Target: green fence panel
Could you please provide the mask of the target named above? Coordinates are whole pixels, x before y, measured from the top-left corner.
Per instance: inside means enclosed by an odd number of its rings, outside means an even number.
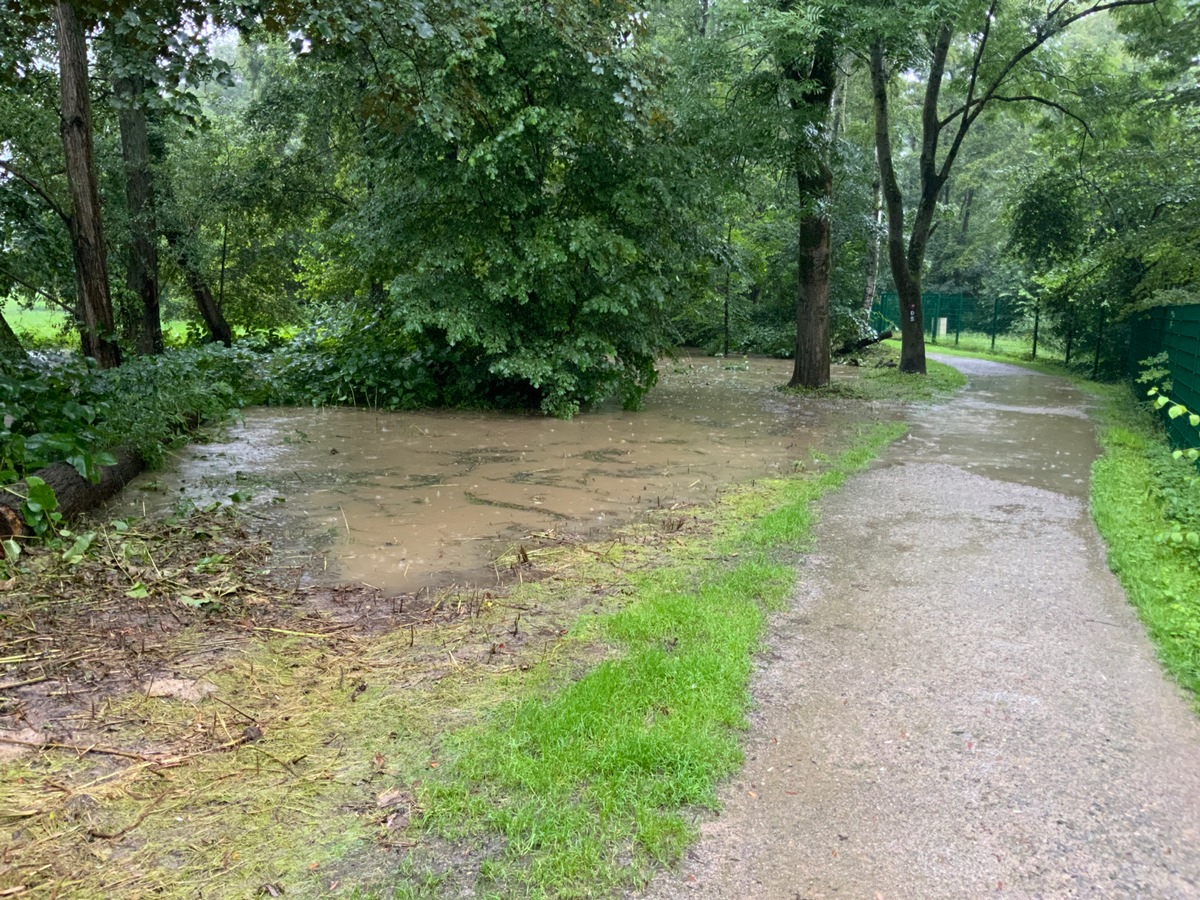
[[[1132,323],[1128,357],[1130,378],[1135,379],[1141,374],[1141,361],[1166,351],[1172,385],[1170,394],[1173,399],[1195,411],[1200,411],[1200,305],[1157,308],[1138,314]],[[1200,443],[1197,431],[1185,418],[1170,419],[1163,411],[1163,420],[1172,445],[1177,448],[1190,448]],[[1139,392],[1144,394],[1144,386],[1137,385]]]

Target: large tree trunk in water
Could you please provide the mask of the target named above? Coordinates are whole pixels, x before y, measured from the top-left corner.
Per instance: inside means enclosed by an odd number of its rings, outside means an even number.
[[[810,71],[804,73],[788,70],[788,76],[811,86],[796,105],[809,113],[817,134],[815,159],[798,158],[796,170],[799,203],[805,207],[798,230],[798,279],[796,352],[793,373],[789,386],[815,388],[830,382],[831,353],[829,328],[830,226],[828,210],[833,188],[833,172],[829,162],[831,116],[838,71],[837,62],[831,47],[820,45],[816,50]]]
[[[107,268],[106,252],[94,159],[91,110],[88,87],[87,50],[83,29],[73,6],[65,0],[57,0],[54,7],[60,63],[61,130],[67,178],[72,204],[70,226],[80,314],[83,324],[81,336],[85,353],[95,358],[103,369],[120,365],[120,350],[114,339],[114,322]]]
[[[166,232],[167,241],[174,254],[213,341],[222,343],[228,348],[232,343],[232,332],[207,282],[191,254],[185,238],[177,231],[172,229]]]
[[[145,355],[163,353],[164,346],[161,321],[157,246],[157,229],[146,112],[142,96],[145,86],[141,77],[117,79],[113,87],[123,101],[118,112],[125,177],[125,187],[130,219],[131,239],[127,254],[127,287],[142,302],[135,342],[138,352]]]
[[[36,472],[37,476],[53,489],[58,503],[58,511],[69,520],[96,507],[113,496],[146,467],[139,453],[128,451],[119,455],[117,465],[101,468],[99,481],[94,483],[79,475],[74,467],[66,463],[56,463]],[[7,486],[5,491],[0,492],[0,540],[12,537],[27,536],[30,532],[20,511],[28,489],[24,481]]]
[[[17,336],[1,312],[0,313],[0,365],[8,361],[17,361],[25,358],[25,352]]]

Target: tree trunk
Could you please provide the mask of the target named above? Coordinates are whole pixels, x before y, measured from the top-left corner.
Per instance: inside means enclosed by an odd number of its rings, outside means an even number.
[[[167,230],[166,237],[167,241],[174,254],[213,341],[222,343],[228,348],[232,343],[232,332],[203,274],[197,266],[185,239],[177,230]]]
[[[869,241],[862,310],[864,321],[868,320],[874,305],[877,289],[882,236],[883,212],[880,180],[877,175],[873,182],[872,198],[872,229]]]
[[[810,85],[798,103],[815,127],[816,137],[815,159],[806,159],[813,147],[798,148],[796,172],[799,203],[804,207],[798,230],[798,278],[796,351],[793,374],[788,386],[814,388],[827,384],[830,380],[831,352],[829,326],[829,296],[831,229],[828,211],[833,189],[833,172],[829,160],[832,105],[837,79],[838,67],[831,47],[819,46],[813,58],[811,70],[804,73],[788,70],[789,76]]]
[[[116,80],[114,89],[122,101],[118,114],[131,235],[130,245],[127,249],[127,286],[133,295],[140,299],[141,307],[134,343],[139,353],[145,355],[162,353],[164,346],[161,322],[157,244],[157,228],[146,111],[142,95],[145,88],[142,77],[130,77]]]
[[[814,388],[827,384],[830,379],[831,356],[828,301],[829,295],[831,225],[826,211],[828,200],[832,194],[832,169],[822,160],[819,173],[813,177],[799,176],[799,187],[802,198],[807,193],[812,199],[812,210],[801,219],[798,237],[798,298],[796,318],[797,328],[796,356],[790,386]]]
[[[25,352],[17,336],[7,321],[2,312],[0,312],[0,362],[22,360],[25,356]]]
[[[54,7],[60,63],[61,130],[67,178],[72,204],[70,228],[75,266],[80,317],[82,321],[81,338],[85,352],[95,358],[103,369],[120,365],[120,350],[114,339],[114,322],[107,268],[106,251],[94,158],[91,111],[89,94],[87,49],[83,29],[73,6],[66,0],[57,0]]]
[[[58,503],[58,511],[68,520],[96,507],[113,496],[146,467],[139,453],[127,451],[120,454],[116,465],[104,467],[100,470],[100,481],[94,483],[79,475],[74,467],[66,463],[55,463],[37,472],[37,476],[53,489]],[[0,540],[12,537],[28,536],[30,532],[20,511],[28,488],[23,481],[8,486],[0,495]]]
[[[902,345],[899,367],[901,372],[925,374],[926,369],[920,276],[924,253],[924,242],[920,246],[915,269],[911,266],[912,255],[906,252],[903,196],[900,190],[892,158],[887,90],[888,78],[882,45],[877,44],[872,47],[870,65],[872,83],[876,146],[881,184],[888,224],[887,242],[889,262],[898,296]]]

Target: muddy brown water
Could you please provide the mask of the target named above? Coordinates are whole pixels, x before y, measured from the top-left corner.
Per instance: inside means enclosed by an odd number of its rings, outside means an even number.
[[[377,412],[357,409],[254,408],[219,442],[187,447],[167,470],[142,475],[122,496],[109,514],[157,513],[189,501],[201,506],[239,494],[242,506],[277,544],[276,563],[308,564],[309,577],[319,581],[354,581],[400,593],[459,579],[479,583],[490,576],[497,556],[548,533],[595,536],[650,511],[707,501],[724,485],[793,470],[795,463],[831,446],[836,435],[855,420],[850,410],[776,391],[790,377],[790,361],[759,358],[729,361],[685,357],[662,367],[660,383],[639,413],[608,406],[566,422],[537,416],[479,412]]]

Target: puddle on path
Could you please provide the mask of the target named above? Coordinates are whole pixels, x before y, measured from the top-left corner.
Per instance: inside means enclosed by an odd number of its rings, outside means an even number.
[[[793,463],[829,446],[841,427],[853,424],[852,412],[786,395],[773,390],[790,377],[791,361],[754,358],[746,369],[725,369],[717,359],[686,359],[664,365],[660,382],[639,413],[608,407],[565,421],[532,416],[479,412],[378,413],[351,409],[254,408],[223,442],[189,447],[169,470],[144,475],[122,494],[113,514],[167,511],[183,498],[202,506],[237,492],[254,496],[243,504],[274,540],[281,563],[300,563],[324,554],[327,570],[318,561],[316,576],[333,581],[360,581],[386,590],[407,591],[451,580],[482,580],[491,570],[492,559],[532,533],[552,531],[594,536],[647,510],[710,499],[721,485],[793,470]]]
[[[1007,364],[959,357],[934,357],[961,370],[970,380],[969,390],[956,398],[952,407],[934,407],[914,415],[912,432],[893,457],[898,462],[943,462],[964,467],[985,476],[1035,486],[1078,497],[1087,497],[1091,464],[1100,453],[1093,426],[1084,407],[1086,400],[1068,381]]]

